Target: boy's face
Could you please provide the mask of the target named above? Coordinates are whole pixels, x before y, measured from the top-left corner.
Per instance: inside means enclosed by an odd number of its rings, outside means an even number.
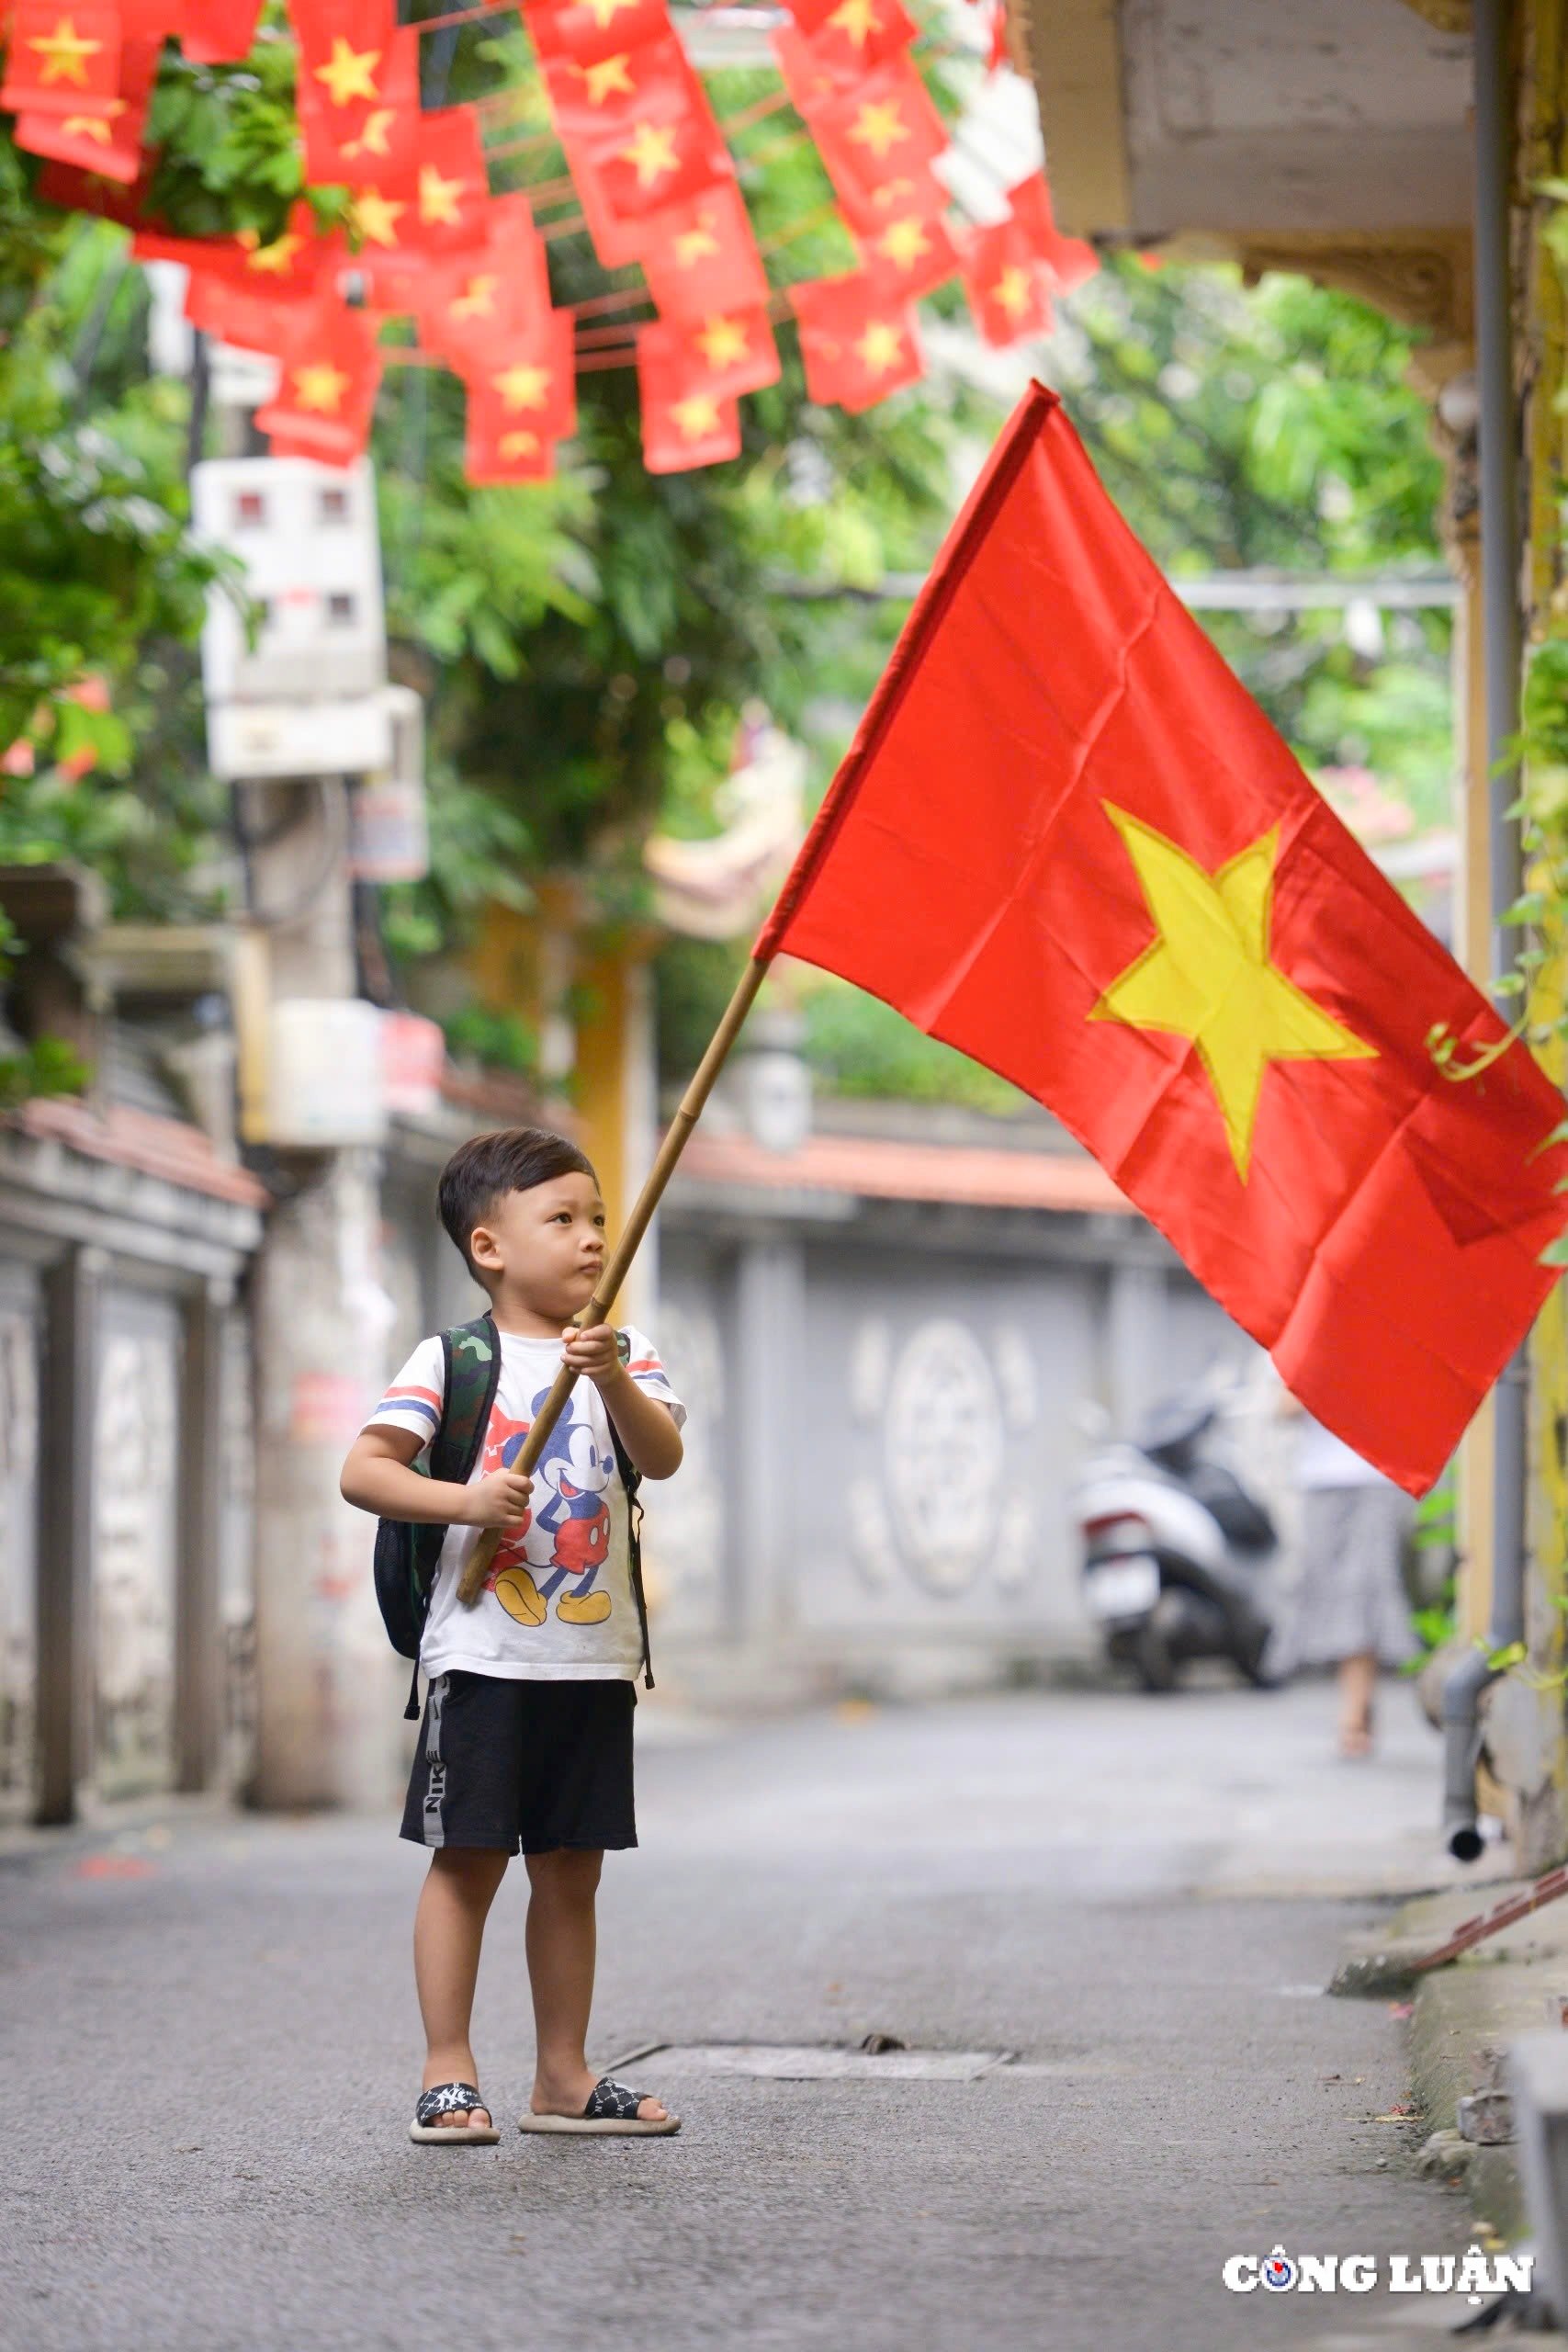
[[[534,1311],[566,1321],[577,1314],[592,1295],[606,1255],[604,1206],[592,1176],[571,1171],[528,1189],[511,1191],[498,1197],[470,1235],[470,1252],[486,1275],[493,1295],[503,1286]]]

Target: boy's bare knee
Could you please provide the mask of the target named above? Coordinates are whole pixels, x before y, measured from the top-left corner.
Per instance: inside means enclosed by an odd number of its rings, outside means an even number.
[[[465,1892],[495,1891],[504,1874],[511,1858],[505,1851],[478,1848],[443,1848],[431,1853],[431,1872]]]
[[[604,1853],[598,1849],[558,1849],[525,1857],[531,1886],[543,1891],[580,1899],[592,1896],[599,1884]]]

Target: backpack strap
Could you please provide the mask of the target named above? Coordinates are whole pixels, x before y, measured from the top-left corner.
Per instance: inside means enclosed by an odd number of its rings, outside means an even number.
[[[628,1558],[632,1586],[638,1613],[643,1649],[642,1662],[645,1688],[650,1690],[655,1687],[652,1672],[647,1606],[641,1569],[641,1527],[644,1510],[637,1495],[644,1476],[631,1460],[612,1417],[608,1417],[617,1467],[628,1498]],[[626,1350],[622,1346],[622,1362],[626,1361]]]
[[[502,1352],[492,1314],[488,1308],[482,1316],[442,1332],[444,1381],[441,1419],[430,1444],[426,1473],[434,1479],[466,1485],[481,1451],[500,1376]],[[440,1523],[416,1522],[412,1530],[417,1566],[428,1587],[449,1529]],[[405,1717],[418,1720],[418,1661],[416,1657]]]

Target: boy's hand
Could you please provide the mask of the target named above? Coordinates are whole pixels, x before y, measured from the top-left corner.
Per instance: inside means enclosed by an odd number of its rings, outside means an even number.
[[[502,1467],[472,1483],[467,1489],[468,1506],[466,1523],[481,1528],[509,1528],[525,1524],[528,1517],[533,1478]]]
[[[569,1325],[563,1332],[563,1352],[566,1363],[574,1372],[597,1383],[606,1381],[620,1369],[616,1330],[613,1325],[602,1324],[582,1329]]]

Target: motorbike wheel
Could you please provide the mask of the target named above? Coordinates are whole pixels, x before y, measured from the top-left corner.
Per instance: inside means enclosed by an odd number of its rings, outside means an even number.
[[[1244,1679],[1250,1687],[1259,1690],[1273,1690],[1281,1687],[1282,1678],[1265,1670],[1262,1661],[1269,1643],[1269,1628],[1263,1627],[1235,1654],[1235,1663]]]
[[[1149,1694],[1168,1694],[1177,1687],[1178,1672],[1162,1622],[1160,1608],[1157,1604],[1138,1630],[1134,1647],[1133,1657],[1140,1688]]]

